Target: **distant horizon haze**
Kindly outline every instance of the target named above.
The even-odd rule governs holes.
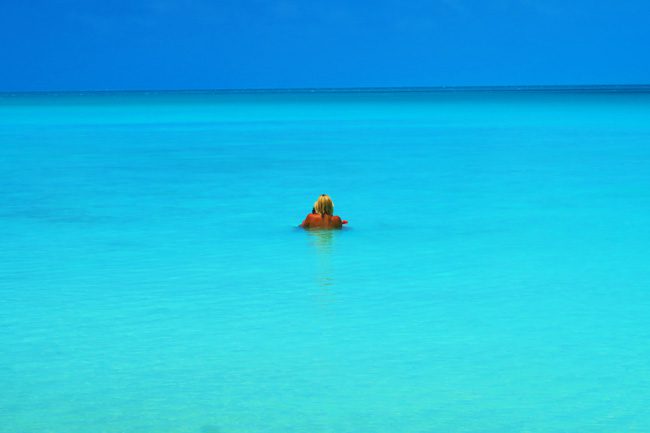
[[[429,92],[433,93],[474,92],[568,92],[576,91],[595,92],[650,92],[650,84],[606,84],[584,85],[569,85],[510,85],[488,86],[450,86],[394,87],[343,87],[285,88],[214,88],[142,89],[109,89],[49,90],[32,90],[0,91],[0,95],[57,94],[73,94],[147,93],[157,94],[168,93],[190,94],[213,93],[398,93]]]

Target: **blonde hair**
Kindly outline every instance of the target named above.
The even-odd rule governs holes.
[[[314,204],[314,211],[322,215],[325,214],[332,216],[334,211],[334,206],[333,202],[329,196],[323,193],[317,200]]]

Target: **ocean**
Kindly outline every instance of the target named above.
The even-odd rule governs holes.
[[[352,90],[338,91],[0,94],[0,433],[335,433],[356,432],[597,433],[650,432],[650,89],[597,88]],[[337,214],[350,223],[341,231],[305,231],[297,227],[322,192],[332,196]]]

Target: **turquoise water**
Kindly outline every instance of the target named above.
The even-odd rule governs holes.
[[[0,104],[0,432],[132,433],[367,432],[649,432],[650,422],[650,93],[585,91],[532,92],[204,93],[47,95],[2,95]],[[348,227],[339,232],[305,232],[296,228],[320,193],[329,193]]]

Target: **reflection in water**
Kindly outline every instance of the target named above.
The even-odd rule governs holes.
[[[321,290],[322,303],[329,303],[333,302],[333,293],[332,291],[334,283],[332,268],[332,257],[333,253],[335,232],[332,230],[311,230],[306,232],[308,233],[316,252],[317,266],[317,271],[316,280]]]
[[[308,230],[307,233],[312,237],[313,243],[317,250],[321,255],[331,253],[334,235],[334,230]]]

